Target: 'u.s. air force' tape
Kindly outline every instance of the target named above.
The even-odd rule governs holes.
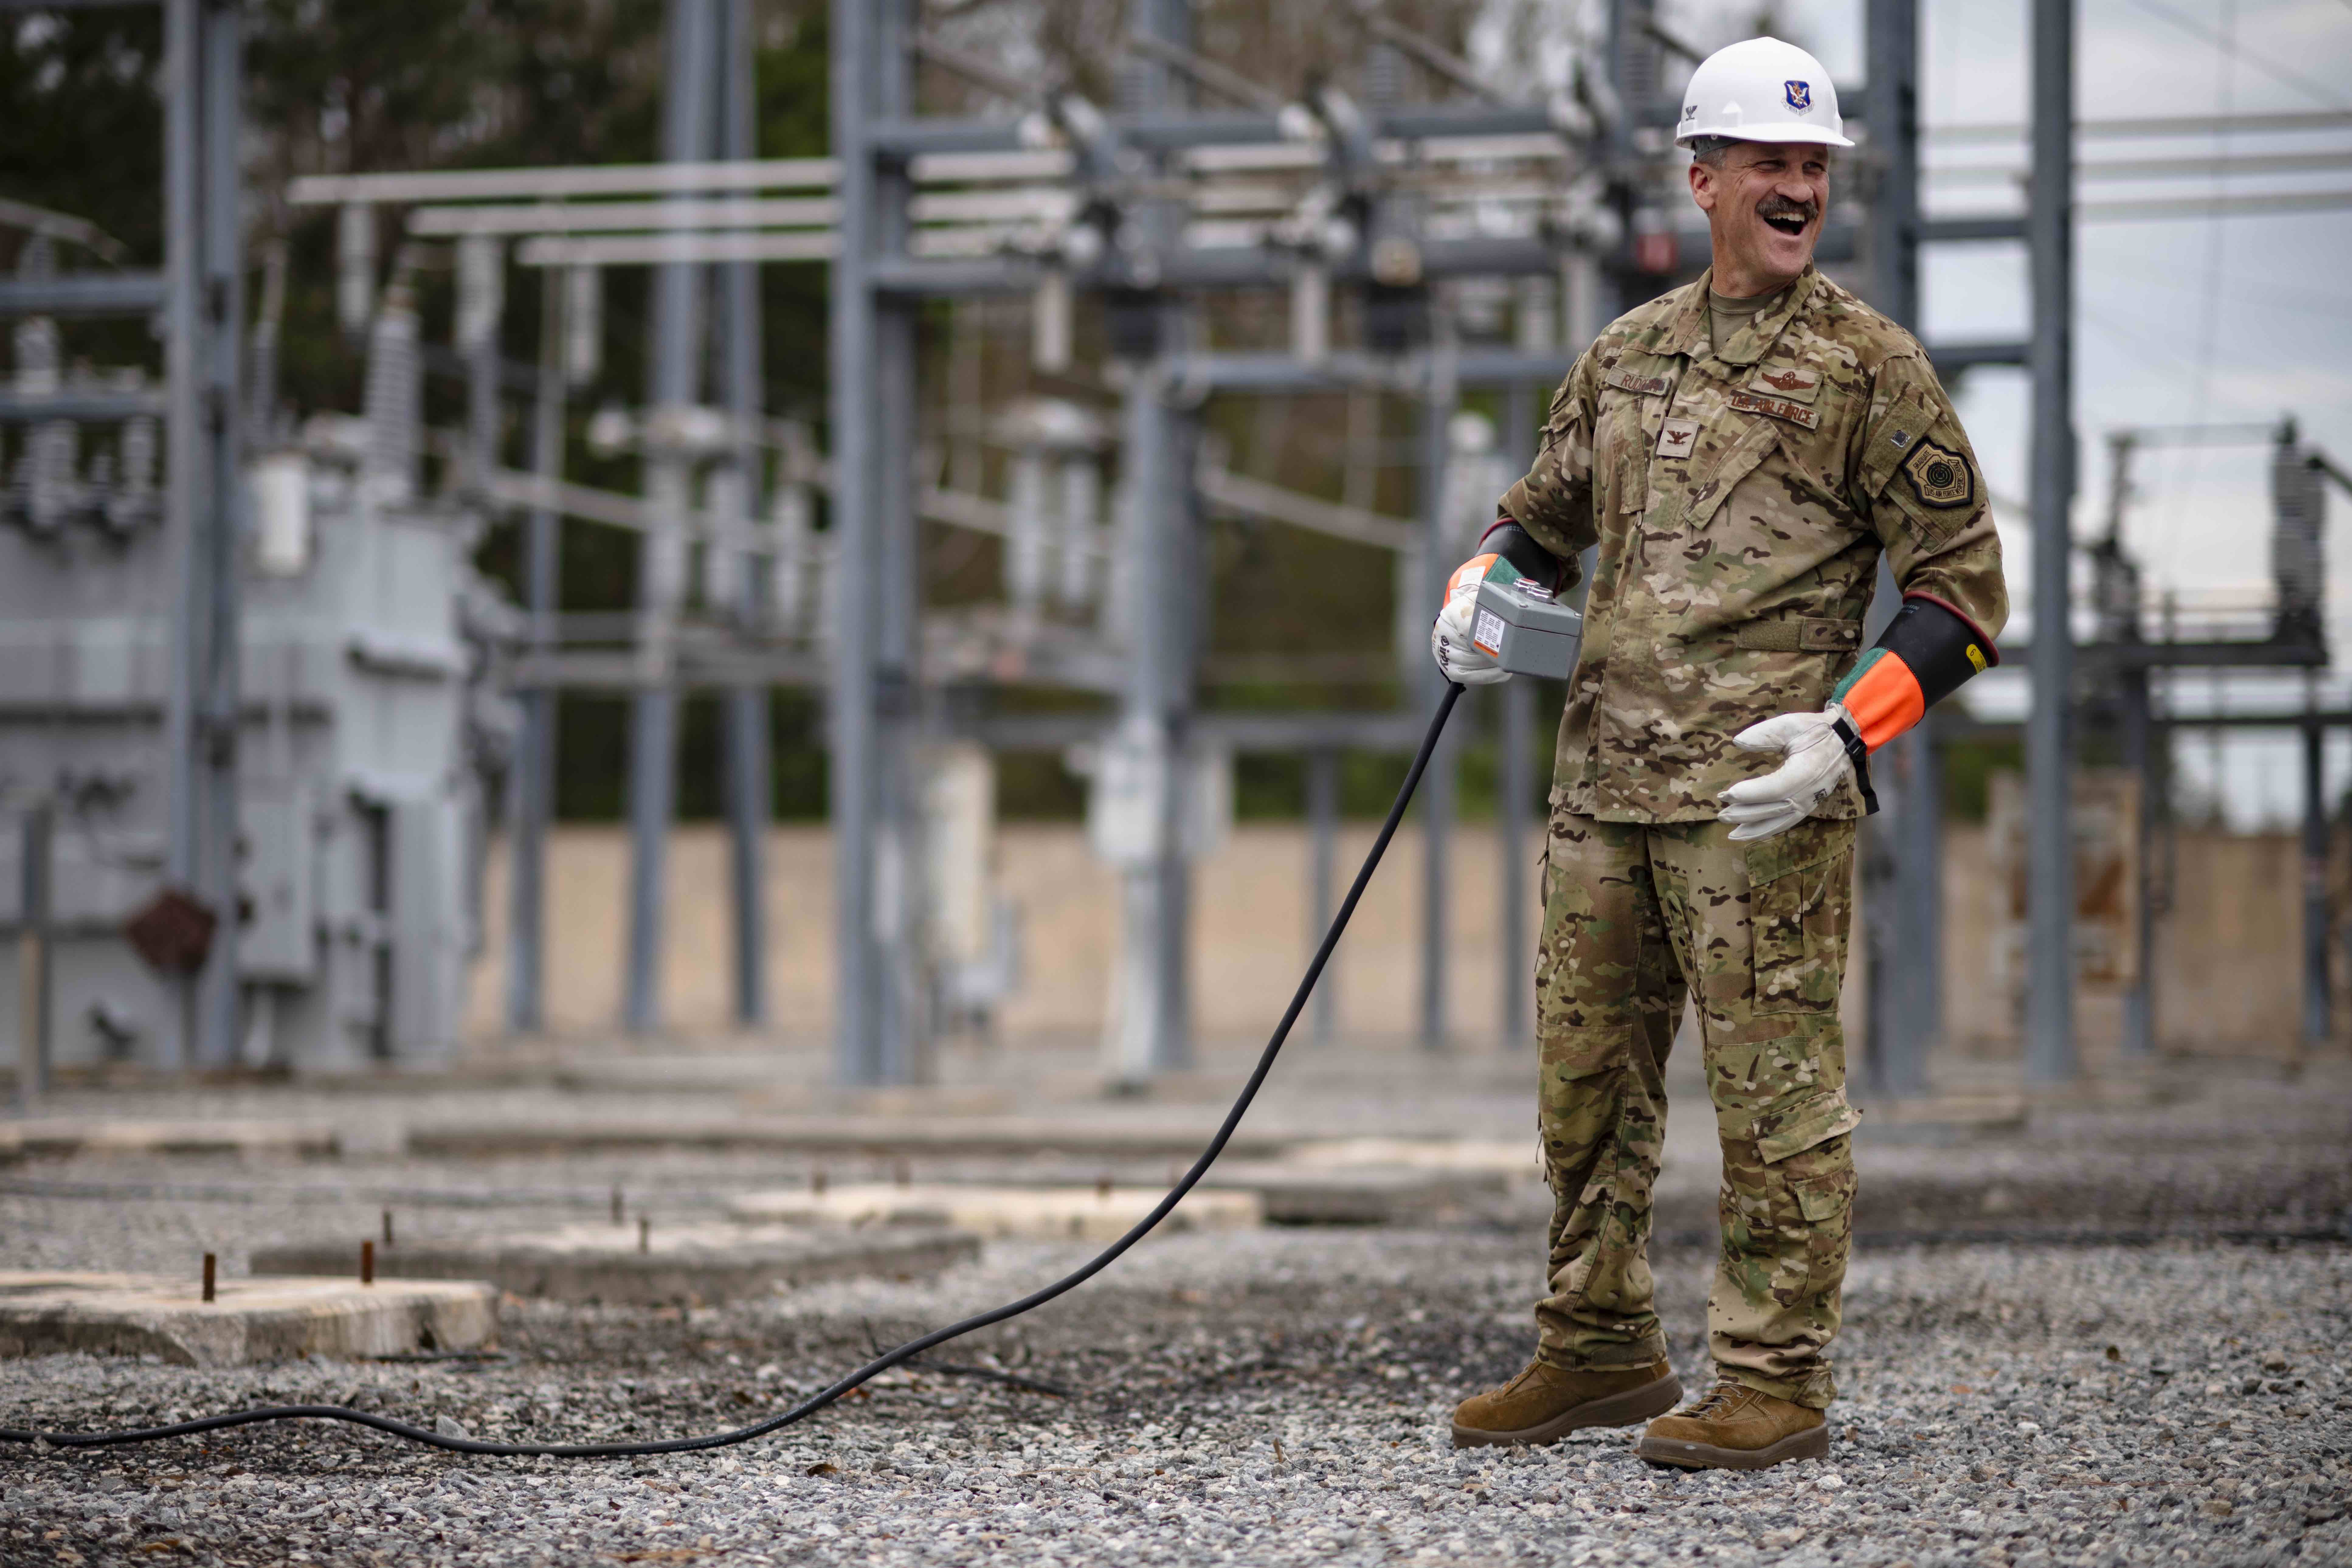
[[[1492,577],[1479,584],[1473,630],[1473,643],[1494,657],[1507,673],[1565,679],[1573,673],[1580,647],[1581,616],[1573,607],[1561,604],[1551,591],[1527,578],[1503,582]]]

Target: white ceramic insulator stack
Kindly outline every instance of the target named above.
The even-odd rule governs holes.
[[[1068,611],[1083,610],[1094,602],[1099,581],[1098,563],[1104,546],[1101,515],[1101,474],[1094,453],[1083,451],[1065,455],[1059,466],[1061,501],[1059,515],[1060,533],[1055,595],[1058,605]]]
[[[367,426],[367,451],[363,473],[369,491],[380,499],[399,503],[415,495],[422,436],[422,384],[418,319],[412,292],[404,281],[389,288],[370,331],[363,412]]]
[[[806,627],[811,583],[816,573],[813,553],[813,497],[809,487],[796,481],[777,485],[770,505],[772,605],[777,629],[785,635],[797,635]]]
[[[599,267],[573,266],[563,273],[563,374],[570,384],[577,388],[594,381],[600,372],[603,323],[603,272]]]
[[[374,310],[374,289],[377,263],[376,216],[373,205],[349,203],[339,210],[337,231],[337,311],[339,323],[347,335],[356,337],[368,331]]]
[[[1010,534],[1006,547],[1005,579],[1008,596],[1016,613],[1034,613],[1045,600],[1049,573],[1048,555],[1052,542],[1053,520],[1046,514],[1049,501],[1047,459],[1043,448],[1031,444],[1016,451],[1011,465],[1009,507]]]

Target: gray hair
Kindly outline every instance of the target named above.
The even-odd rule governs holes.
[[[1691,147],[1694,161],[1712,170],[1721,171],[1727,153],[1742,139],[1721,136],[1701,136],[1693,138]],[[1828,157],[1831,150],[1824,145],[1821,150],[1824,158]]]
[[[1722,136],[1700,136],[1693,139],[1691,149],[1694,161],[1713,170],[1721,170],[1726,154],[1738,139]]]

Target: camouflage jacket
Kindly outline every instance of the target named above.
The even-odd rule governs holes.
[[[1920,345],[1906,331],[1809,267],[1782,300],[1752,317],[1725,345],[1710,346],[1709,274],[1613,321],[1578,361],[1550,405],[1534,468],[1504,496],[1499,510],[1564,561],[1598,543],[1581,658],[1571,681],[1556,752],[1553,803],[1607,821],[1658,822],[1713,819],[1723,789],[1776,764],[1730,744],[1739,730],[1779,712],[1819,710],[1857,658],[1882,551],[1905,594],[1932,596],[1996,637],[2008,615],[1998,543],[1976,459]],[[1818,815],[1858,816],[1859,795],[1848,784]]]

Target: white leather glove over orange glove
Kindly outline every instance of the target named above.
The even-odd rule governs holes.
[[[1431,636],[1433,655],[1448,681],[1467,687],[1499,683],[1510,678],[1500,667],[1496,653],[1479,646],[1474,639],[1477,595],[1490,556],[1483,556],[1459,568],[1450,582],[1446,602],[1433,623]]]
[[[1786,830],[1811,816],[1854,771],[1854,731],[1845,710],[1833,701],[1824,711],[1781,714],[1750,726],[1733,737],[1733,744],[1746,751],[1783,753],[1781,766],[1762,777],[1733,784],[1723,794],[1719,818],[1734,827],[1729,838],[1736,842],[1767,838]]]

